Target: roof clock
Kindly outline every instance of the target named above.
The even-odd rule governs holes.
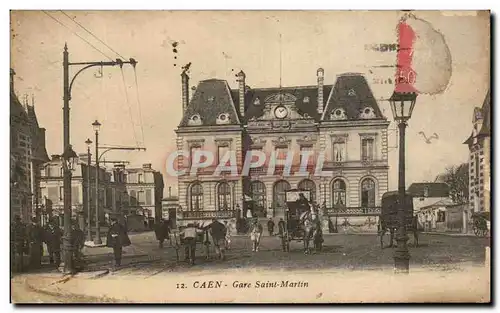
[[[279,119],[283,119],[287,117],[288,115],[288,109],[284,106],[280,106],[282,105],[275,107],[274,113],[275,117]]]

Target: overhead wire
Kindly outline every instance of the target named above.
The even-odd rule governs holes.
[[[126,100],[129,109],[129,113],[131,121],[134,138],[137,146],[138,146],[138,142],[135,130],[135,126],[134,124],[132,110],[129,100],[127,88],[124,75],[123,68],[120,68],[121,70],[123,84],[125,92]]]
[[[66,25],[50,14],[47,11],[43,10],[41,11],[44,13],[59,24],[66,28],[70,31],[76,36],[82,40],[94,49],[110,60],[113,61],[113,59],[103,52],[93,45],[88,41],[84,38],[79,35],[74,31]]]
[[[135,81],[136,87],[136,91],[137,99],[139,110],[139,115],[141,130],[142,140],[142,144],[145,145],[143,121],[142,118],[142,111],[141,107],[142,107],[140,100],[138,83],[137,74],[135,67],[134,66]]]
[[[62,13],[72,21],[75,23],[79,26],[96,39],[100,42],[117,55],[121,58],[125,60],[126,58],[124,57],[111,47],[93,33],[85,27],[75,19],[70,17],[68,14],[61,10],[59,11]]]

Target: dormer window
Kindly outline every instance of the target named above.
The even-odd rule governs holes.
[[[188,125],[192,126],[197,125],[202,125],[202,121],[200,116],[199,114],[195,114],[191,116],[188,121]]]
[[[254,101],[254,105],[258,106],[259,105],[261,104],[260,99],[261,98],[256,98]]]
[[[304,97],[303,102],[305,103],[309,103],[310,100],[309,97],[305,96],[307,97]]]
[[[355,93],[354,89],[350,89],[348,92],[348,95],[351,96],[356,96],[356,91]]]
[[[210,96],[208,99],[209,102],[214,102],[215,101],[215,97],[214,96]]]
[[[340,108],[337,108],[332,112],[330,116],[331,120],[343,120],[347,119],[347,117],[344,109]]]
[[[360,118],[364,119],[368,119],[375,118],[375,113],[373,108],[371,107],[365,107],[365,108],[361,110],[360,114]]]
[[[225,124],[229,123],[230,120],[229,115],[228,113],[221,113],[217,118],[216,123],[219,124]]]

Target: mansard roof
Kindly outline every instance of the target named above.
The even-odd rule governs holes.
[[[245,95],[245,120],[249,120],[253,118],[259,118],[264,114],[265,100],[274,95],[282,94],[286,97],[287,93],[295,98],[294,104],[299,114],[304,115],[319,121],[321,117],[318,113],[317,108],[318,110],[318,85],[313,85],[311,86],[302,86],[263,88],[249,88]],[[324,85],[324,99],[326,99],[332,90],[333,85]],[[238,90],[232,90],[233,98],[238,99]],[[235,103],[238,103],[236,99]]]
[[[488,90],[488,91],[485,98],[483,102],[483,105],[481,109],[482,111],[483,121],[481,129],[479,132],[479,135],[483,135],[488,136],[491,134],[491,101],[490,90]]]
[[[234,101],[229,87],[227,81],[216,79],[209,79],[207,80],[200,81],[189,103],[179,126],[182,127],[189,127],[189,121],[193,116],[198,115],[202,122],[200,126],[212,126],[217,125],[217,119],[222,114],[226,114],[230,121],[225,125],[239,125],[239,118]]]
[[[362,74],[354,73],[344,73],[346,74],[339,75],[334,86],[333,90],[327,99],[326,109],[324,111],[322,119],[326,121],[332,120],[331,117],[332,113],[341,108],[345,113],[347,120],[353,120],[360,119],[360,113],[370,107],[373,111],[374,115],[372,119],[385,119],[381,112],[381,111],[365,78]]]

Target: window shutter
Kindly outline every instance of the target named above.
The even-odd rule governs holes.
[[[152,193],[151,189],[147,189],[146,192],[146,205],[152,205]]]

